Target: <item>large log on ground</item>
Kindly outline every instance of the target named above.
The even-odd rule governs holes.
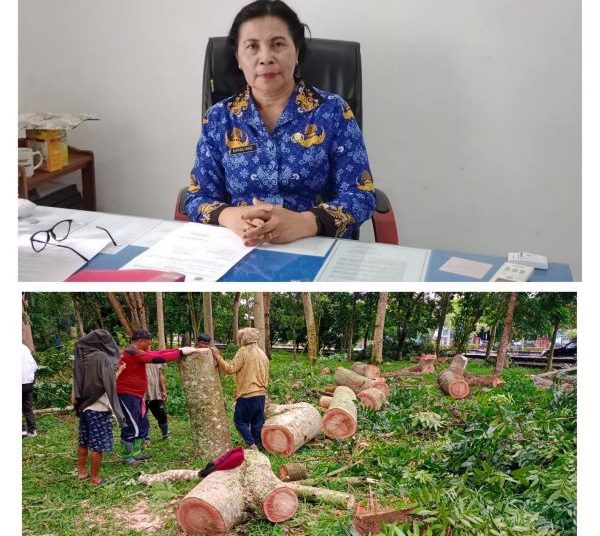
[[[357,409],[355,404],[356,396],[351,388],[344,386],[338,386],[335,391],[333,398],[329,407],[323,416],[322,423],[323,431],[328,438],[345,439],[352,436],[356,433],[357,423]]]
[[[317,500],[340,506],[352,510],[356,504],[356,500],[354,496],[347,493],[322,488],[303,485],[293,482],[284,483],[284,485],[295,492],[298,497],[309,500]]]
[[[496,387],[505,383],[501,376],[497,375],[485,376],[478,376],[465,373],[464,376],[465,381],[467,382],[469,386],[477,385],[479,386]]]
[[[295,481],[306,479],[308,475],[307,469],[305,465],[301,463],[288,463],[280,466],[277,472],[277,476],[284,482]]]
[[[452,367],[443,371],[438,377],[438,383],[441,389],[455,399],[461,399],[465,397],[469,394],[469,385],[464,379],[464,375],[462,370]]]
[[[437,357],[433,354],[421,354],[417,364],[400,370],[384,373],[384,377],[395,377],[407,375],[417,375],[429,373],[435,373],[435,365],[437,361]]]
[[[381,377],[381,371],[377,366],[364,363],[360,362],[356,362],[352,365],[351,370],[358,374],[370,379],[375,379]]]
[[[462,370],[463,371],[465,370],[468,363],[468,358],[462,354],[456,354],[452,359],[449,365],[449,368],[453,368]]]
[[[321,416],[318,410],[309,403],[302,402],[297,404],[281,405],[270,404],[266,407],[265,414],[266,419],[262,429],[261,436],[263,447],[269,452],[289,456],[322,431]]]
[[[160,473],[152,474],[146,474],[142,473],[138,478],[138,482],[148,485],[153,485],[158,483],[173,482],[184,480],[199,480],[199,470],[177,469],[172,470],[168,470]]]
[[[385,382],[385,378],[369,379],[349,369],[342,367],[337,367],[334,373],[334,380],[338,386],[342,385],[348,387],[357,393],[369,388],[374,387],[381,389],[388,397],[389,391],[389,387]]]
[[[384,405],[386,401],[386,397],[383,391],[379,389],[373,387],[360,392],[358,395],[361,405],[370,409],[379,410]]]
[[[180,360],[181,375],[194,442],[197,452],[206,458],[216,458],[232,446],[229,423],[226,412],[220,377],[212,356],[210,349],[197,349],[199,351]]]
[[[188,534],[219,535],[227,534],[233,527],[251,518],[265,518],[273,522],[280,522],[290,518],[295,514],[298,504],[297,496],[293,490],[285,486],[272,472],[268,458],[259,452],[248,449],[245,452],[245,461],[240,466],[230,470],[213,472],[188,493],[180,503],[177,510],[177,520],[181,529]]]

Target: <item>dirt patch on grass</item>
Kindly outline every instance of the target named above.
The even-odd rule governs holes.
[[[166,518],[172,513],[169,511],[154,512],[150,509],[147,501],[142,500],[130,507],[124,508],[100,509],[88,510],[83,517],[86,524],[90,527],[105,527],[109,524],[113,524],[121,528],[151,534],[163,528]],[[82,501],[81,506],[86,506],[87,501]]]

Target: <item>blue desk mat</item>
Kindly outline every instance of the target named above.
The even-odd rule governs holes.
[[[452,251],[436,250],[431,250],[430,259],[425,281],[438,282],[466,282],[470,281],[487,282],[503,263],[507,261],[506,257]],[[438,270],[449,258],[453,256],[470,260],[492,264],[493,265],[482,279],[473,278]],[[570,268],[567,264],[557,263],[549,263],[548,270],[542,270],[536,269],[528,281],[533,282],[550,282],[571,281],[573,280]]]
[[[219,281],[230,282],[261,282],[312,281],[316,276],[326,258],[254,249],[224,275]],[[112,269],[119,269],[148,248],[138,246],[127,246],[115,254],[100,253],[82,268],[91,270]]]
[[[311,256],[255,249],[248,254],[226,273],[219,281],[226,282],[278,282],[301,281],[313,281],[324,262],[326,257]]]

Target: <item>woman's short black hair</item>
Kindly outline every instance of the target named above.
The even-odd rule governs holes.
[[[228,41],[236,53],[239,40],[239,31],[242,24],[246,21],[267,16],[278,17],[287,24],[301,62],[306,47],[305,34],[306,25],[300,21],[296,12],[289,7],[286,3],[280,0],[257,0],[242,8],[236,16],[229,32]]]

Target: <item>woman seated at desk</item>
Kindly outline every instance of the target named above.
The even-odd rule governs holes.
[[[375,206],[374,187],[362,134],[349,106],[338,95],[308,86],[294,74],[305,47],[304,28],[296,13],[282,1],[258,0],[244,7],[235,18],[228,37],[247,83],[246,91],[211,106],[204,119],[186,205],[191,221],[223,225],[243,238],[246,245],[254,246],[263,242],[284,243],[315,235],[348,238],[371,216]]]

